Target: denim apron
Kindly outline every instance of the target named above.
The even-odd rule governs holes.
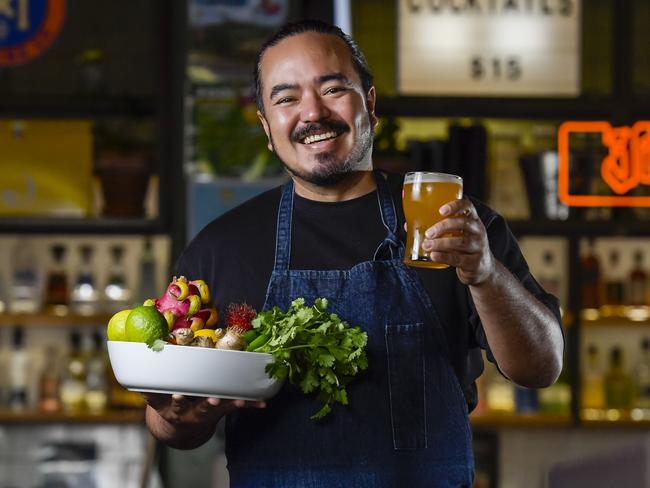
[[[291,227],[294,190],[290,181],[283,191],[279,210],[275,262],[267,293],[264,310],[277,306],[286,311],[293,299],[303,296],[309,304],[317,297],[326,297],[329,302],[328,311],[335,313],[352,325],[359,326],[368,333],[367,353],[369,366],[348,385],[349,406],[336,404],[330,414],[321,421],[310,420],[321,404],[292,385],[285,385],[280,393],[269,401],[266,409],[242,409],[228,416],[226,427],[228,466],[232,488],[362,488],[471,487],[473,479],[473,453],[466,401],[449,359],[449,352],[442,325],[429,297],[413,270],[403,264],[404,247],[397,237],[397,216],[387,182],[375,171],[379,209],[388,235],[379,246],[372,261],[363,262],[348,270],[290,270]]]

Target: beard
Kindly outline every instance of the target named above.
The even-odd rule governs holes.
[[[316,186],[325,187],[334,186],[343,181],[353,172],[366,169],[363,164],[372,148],[373,138],[373,133],[370,122],[366,131],[360,134],[351,151],[344,159],[338,158],[330,151],[325,151],[315,155],[316,165],[311,171],[305,171],[290,167],[283,161],[285,168],[291,175]],[[327,123],[316,124],[317,128],[334,129],[338,128],[340,133],[349,132],[349,127],[345,126],[345,130],[340,130],[342,127]],[[296,141],[303,139],[303,130],[299,133],[292,135],[292,139]],[[275,153],[279,154],[271,135],[270,142]]]

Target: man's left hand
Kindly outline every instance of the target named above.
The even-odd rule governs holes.
[[[491,276],[495,269],[495,259],[490,249],[486,230],[473,205],[468,199],[460,199],[441,206],[440,213],[446,218],[426,230],[425,239],[422,243],[422,249],[428,252],[434,262],[446,264],[456,268],[458,277],[463,284],[475,286],[484,282]]]

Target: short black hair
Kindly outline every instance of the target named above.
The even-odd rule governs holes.
[[[290,23],[285,25],[268,39],[265,42],[258,53],[254,69],[254,76],[256,103],[259,111],[264,114],[264,110],[261,81],[261,60],[267,49],[276,45],[285,38],[308,32],[313,32],[334,35],[343,40],[349,48],[354,69],[360,77],[364,93],[367,93],[373,85],[373,77],[365,57],[357,44],[352,38],[338,27],[323,21],[308,19]]]

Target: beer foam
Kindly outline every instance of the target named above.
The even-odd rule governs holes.
[[[438,183],[442,182],[447,183],[454,183],[462,186],[462,178],[459,176],[450,174],[433,172],[409,172],[405,175],[404,184],[412,184],[416,182],[423,183]]]

